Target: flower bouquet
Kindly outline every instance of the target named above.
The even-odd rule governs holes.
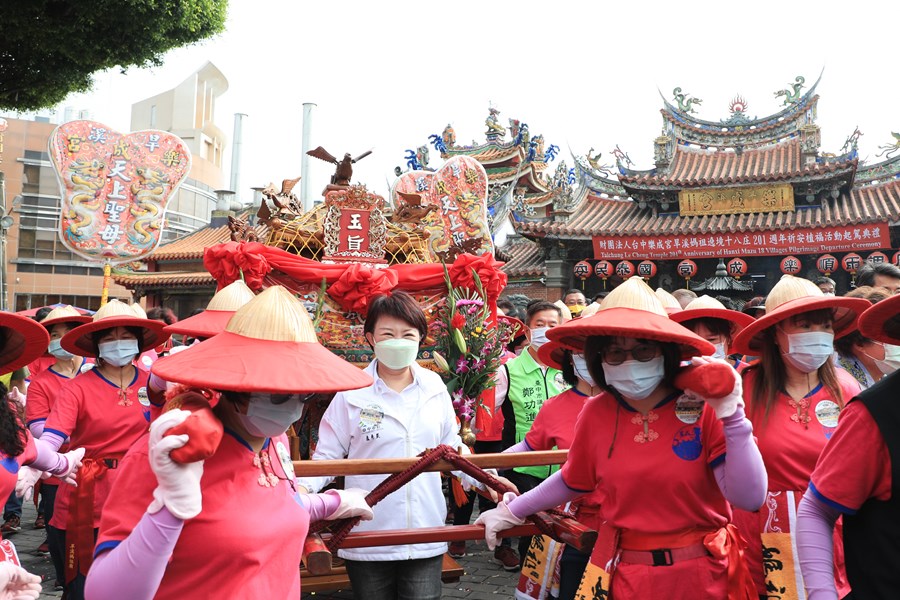
[[[481,408],[493,416],[494,405],[486,406],[482,399],[483,393],[495,385],[494,375],[501,364],[501,358],[511,333],[510,328],[504,323],[497,323],[495,317],[491,312],[481,280],[476,272],[472,269],[474,289],[453,285],[445,266],[445,277],[448,293],[445,303],[439,308],[438,317],[433,323],[435,341],[434,360],[446,384],[461,425],[460,434],[464,443],[470,446],[476,441],[471,426],[477,408]]]

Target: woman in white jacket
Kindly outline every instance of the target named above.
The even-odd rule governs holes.
[[[463,447],[451,401],[444,383],[437,374],[419,366],[414,360],[427,331],[426,315],[410,296],[400,291],[388,296],[380,296],[372,302],[364,327],[364,334],[376,357],[365,370],[375,381],[369,388],[337,393],[320,421],[318,444],[312,460],[411,457],[443,443],[455,448]],[[441,556],[448,550],[445,542],[339,550],[339,556],[344,558],[355,598],[369,600],[415,599],[424,600],[441,598]],[[443,526],[447,516],[439,472],[421,474],[374,506],[374,520],[358,524],[356,531],[365,531]],[[346,476],[345,487],[371,490],[385,479],[385,475]],[[317,491],[332,481],[332,477],[300,479],[300,483],[312,491]]]

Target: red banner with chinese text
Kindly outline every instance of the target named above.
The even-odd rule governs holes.
[[[806,228],[790,230],[687,235],[633,236],[596,236],[592,238],[595,259],[655,259],[710,258],[734,256],[777,256],[791,254],[817,254],[821,253],[885,249],[891,248],[888,223],[872,223],[863,225]]]

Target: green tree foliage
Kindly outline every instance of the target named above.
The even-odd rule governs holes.
[[[221,32],[225,24],[227,0],[0,0],[0,109],[34,110],[55,105],[70,93],[87,91],[92,86],[92,73],[111,68],[147,67],[161,64],[163,56],[168,50],[197,42]]]

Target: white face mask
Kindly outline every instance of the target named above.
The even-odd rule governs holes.
[[[602,363],[603,372],[607,383],[628,399],[635,400],[643,400],[651,394],[663,380],[665,373],[664,356],[658,356],[646,362],[634,360],[628,360],[619,365],[609,365],[606,361]]]
[[[415,360],[419,347],[419,342],[415,340],[401,339],[387,339],[376,343],[374,346],[374,352],[377,360],[390,369],[399,370],[410,366]]]
[[[276,404],[271,401],[273,396],[283,397],[283,394],[252,393],[246,415],[238,412],[235,413],[248,433],[254,436],[262,438],[271,438],[282,434],[295,422],[302,416],[303,406],[299,394],[293,394],[284,402]]]
[[[546,335],[548,327],[539,327],[537,328],[531,329],[531,337],[530,346],[537,350],[543,345],[549,341]]]
[[[113,366],[120,367],[127,365],[138,355],[139,351],[138,341],[135,339],[125,339],[103,342],[98,344],[100,358]]]
[[[788,362],[803,373],[811,373],[823,365],[834,354],[834,333],[817,331],[816,332],[787,333],[788,343],[788,352],[781,352]]]
[[[577,377],[589,385],[593,388],[596,384],[588,369],[586,360],[583,354],[573,353],[572,355],[572,359],[574,371]]]
[[[723,360],[727,358],[727,356],[724,343],[715,343],[715,351],[712,356],[715,358],[723,359]]]
[[[885,343],[883,344],[885,355],[884,360],[873,359],[876,365],[883,375],[888,375],[899,369],[900,369],[900,346]]]
[[[55,339],[50,341],[48,348],[49,353],[56,358],[64,360],[73,358],[75,355],[65,350],[61,346],[61,339]]]

